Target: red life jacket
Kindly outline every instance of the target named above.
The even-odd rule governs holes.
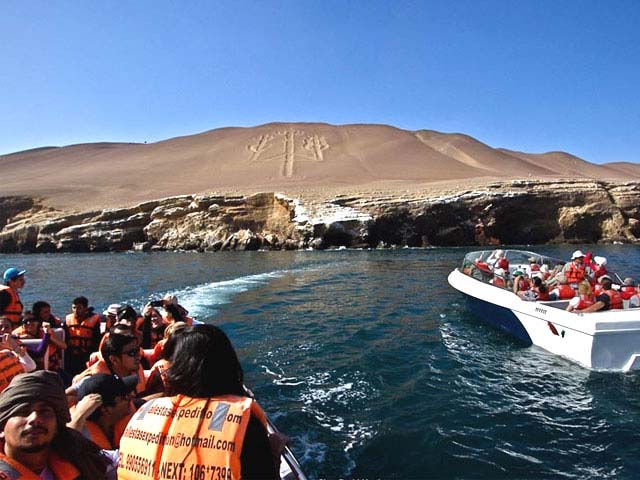
[[[629,300],[636,292],[635,287],[631,286],[622,286],[620,290],[620,294],[623,300]]]
[[[606,290],[602,293],[604,293],[609,296],[610,300],[609,307],[609,309],[622,309],[623,307],[622,297],[620,293],[618,291],[614,290]]]
[[[568,283],[570,284],[575,283],[579,283],[585,279],[586,273],[586,269],[584,265],[577,265],[573,262],[571,262],[568,268],[564,273]]]
[[[596,299],[592,296],[582,295],[580,295],[578,304],[575,308],[578,310],[582,310],[594,304]]]
[[[549,292],[541,292],[538,287],[533,287],[533,289],[536,295],[536,300],[541,301],[546,301],[550,299]]]
[[[574,297],[575,296],[575,292],[573,288],[569,285],[563,284],[559,285],[558,286],[558,295],[559,299],[569,299]]]
[[[502,288],[505,288],[506,286],[505,279],[499,276],[495,276],[492,280],[491,283],[495,286]]]
[[[523,279],[518,282],[518,285],[517,290],[520,291],[526,291],[530,289],[531,287],[531,285],[529,281],[523,278]]]

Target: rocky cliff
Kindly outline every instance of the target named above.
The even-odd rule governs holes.
[[[142,203],[133,207],[82,212],[69,215],[46,206],[37,199],[16,196],[0,197],[0,252],[92,252],[138,250],[195,250],[199,251],[355,247],[371,248],[401,246],[460,246],[465,245],[624,242],[640,242],[640,182],[617,183],[583,180],[555,180],[551,181],[515,181],[488,183],[472,190],[447,192],[436,196],[427,192],[402,196],[341,195],[325,202],[306,203],[274,193],[261,193],[247,196],[213,195],[184,195]]]

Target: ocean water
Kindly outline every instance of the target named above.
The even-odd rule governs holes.
[[[113,302],[128,302],[139,308],[147,301],[172,292],[200,320],[220,326],[228,333],[240,356],[248,384],[276,425],[291,437],[291,446],[310,478],[636,478],[640,469],[640,374],[594,373],[538,349],[522,347],[500,332],[480,323],[465,307],[462,296],[447,285],[446,278],[469,248],[375,251],[80,254],[0,256],[0,269],[15,265],[27,269],[27,284],[21,296],[26,306],[39,299],[48,300],[59,317],[69,312],[72,298],[82,294],[100,311]],[[640,279],[640,253],[632,246],[582,246],[608,258],[611,267]],[[574,246],[536,248],[540,252],[568,259]]]

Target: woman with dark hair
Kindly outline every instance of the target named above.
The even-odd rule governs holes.
[[[176,466],[193,478],[279,478],[268,438],[264,413],[255,401],[247,395],[243,385],[243,371],[233,346],[222,330],[212,325],[196,325],[184,329],[176,336],[169,367],[165,379],[167,396],[147,402],[132,418],[121,440],[120,451],[121,459],[135,457],[136,462],[122,462],[118,470],[118,479],[157,479],[165,465]]]

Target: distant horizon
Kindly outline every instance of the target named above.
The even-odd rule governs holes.
[[[425,129],[466,134],[491,146],[527,152],[566,152],[592,163],[640,162],[640,97],[637,93],[640,77],[640,2],[633,0],[616,1],[490,0],[483,1],[407,0],[398,1],[284,0],[277,2],[191,0],[187,5],[164,0],[142,0],[133,3],[5,0],[0,7],[0,155],[44,147],[92,143],[148,143],[231,126],[248,128],[274,122],[387,125],[409,131]]]

